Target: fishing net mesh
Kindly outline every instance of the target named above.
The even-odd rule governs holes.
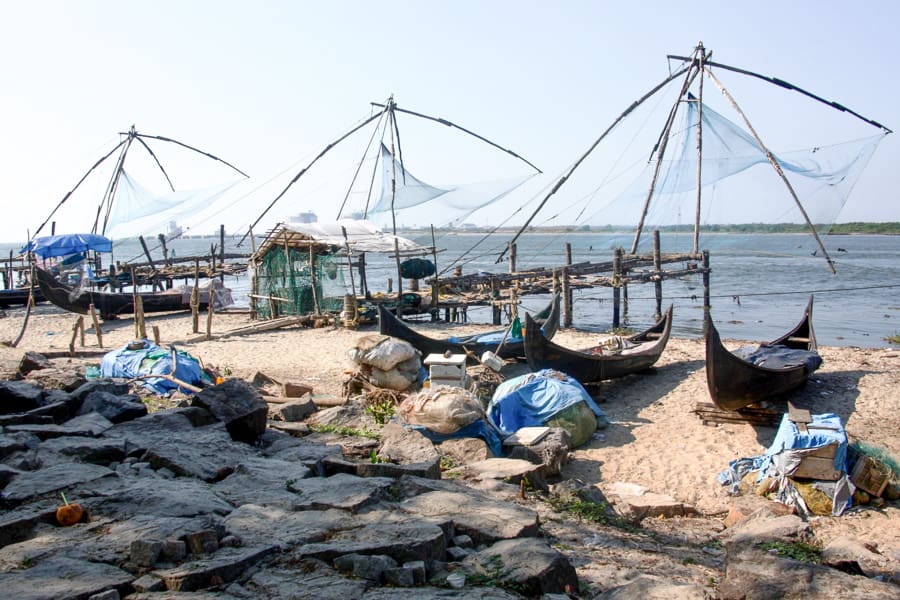
[[[281,316],[310,314],[316,310],[316,301],[320,312],[338,312],[343,308],[344,296],[350,291],[345,282],[340,256],[328,254],[314,256],[315,278],[311,276],[309,252],[305,249],[288,248],[270,251],[263,256],[257,268],[256,279],[256,297],[250,298],[260,319],[269,319]]]

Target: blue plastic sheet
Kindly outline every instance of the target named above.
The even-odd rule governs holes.
[[[439,443],[450,439],[461,438],[482,438],[487,444],[494,456],[498,457],[502,456],[503,451],[502,446],[502,441],[496,431],[483,419],[479,419],[451,434],[444,434],[432,431],[420,425],[411,425],[410,428],[420,432],[434,442]]]
[[[831,444],[837,444],[837,449],[834,461],[835,469],[843,472],[847,472],[847,448],[848,442],[846,432],[839,416],[832,413],[811,415],[812,422],[806,424],[808,433],[801,433],[796,424],[791,421],[788,414],[784,415],[773,442],[764,454],[761,470],[765,471],[771,462],[771,457],[786,451],[796,449],[815,449]]]
[[[175,377],[182,382],[196,386],[211,382],[204,373],[197,359],[182,351],[176,351],[174,364],[171,350],[164,349],[147,340],[137,340],[143,344],[140,348],[130,349],[134,342],[106,354],[101,361],[100,374],[104,377],[115,377],[131,379],[141,376],[152,375],[171,375],[175,372]],[[144,386],[161,395],[168,395],[181,387],[168,379],[151,377],[140,381]],[[191,393],[188,389],[181,388],[182,392]]]
[[[747,458],[742,458],[732,461],[727,469],[718,475],[719,484],[730,486],[732,494],[739,494],[739,485],[743,477],[752,471],[757,471],[757,483],[767,477],[778,478],[780,482],[776,497],[779,501],[791,504],[802,503],[798,493],[786,479],[778,460],[785,458],[782,454],[796,451],[811,450],[833,444],[837,445],[833,467],[843,475],[836,481],[816,482],[815,486],[833,499],[832,515],[839,516],[851,505],[852,486],[847,475],[847,464],[848,442],[844,427],[839,417],[831,413],[811,415],[812,422],[806,424],[807,433],[800,432],[796,424],[790,420],[788,413],[784,415],[773,442],[763,455]]]
[[[783,345],[762,345],[756,348],[748,347],[738,349],[733,353],[739,357],[758,366],[773,369],[780,369],[804,365],[809,373],[813,372],[819,368],[823,361],[818,352],[789,348]]]
[[[509,435],[526,426],[541,426],[560,412],[578,402],[585,402],[596,416],[605,419],[605,415],[578,381],[563,373],[550,369],[546,369],[508,380],[499,385],[487,409],[487,415],[493,425],[505,436]]]
[[[20,250],[20,254],[30,251],[42,258],[65,256],[89,251],[112,252],[112,240],[100,235],[91,233],[77,233],[75,234],[64,234],[34,238]]]

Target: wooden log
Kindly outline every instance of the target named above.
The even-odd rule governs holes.
[[[99,318],[95,308],[93,304],[89,304],[89,312],[92,318],[93,325],[98,342],[99,347],[103,349],[102,331],[100,327]]]
[[[84,347],[84,319],[83,315],[79,315],[75,320],[72,330],[72,335],[69,346],[70,355],[74,355],[75,351],[75,343],[80,331],[81,335],[81,346]]]
[[[203,389],[178,379],[173,376],[165,374],[154,374],[152,375],[143,375],[137,376],[129,380],[128,383],[147,379],[158,378],[165,379],[174,383],[177,385],[195,393],[202,391]]]
[[[147,338],[143,306],[142,296],[138,295],[135,298],[134,316],[135,314],[135,337],[143,339]]]

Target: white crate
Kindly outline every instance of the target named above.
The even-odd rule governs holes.
[[[429,376],[432,386],[443,385],[447,385],[459,387],[465,387],[466,369],[466,355],[462,354],[453,354],[446,356],[439,354],[430,354],[424,359],[424,364],[429,367]]]

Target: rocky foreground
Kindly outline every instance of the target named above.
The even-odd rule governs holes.
[[[811,525],[781,505],[756,497],[737,498],[726,518],[699,516],[687,505],[625,486],[606,499],[596,488],[558,477],[570,450],[565,430],[556,430],[536,446],[519,448],[507,458],[494,458],[480,439],[457,439],[437,443],[393,421],[380,426],[360,402],[325,408],[309,397],[266,399],[253,384],[234,378],[185,399],[181,406],[148,413],[147,404],[122,380],[93,380],[32,355],[20,368],[20,380],[0,381],[0,591],[7,598],[319,598],[323,599],[442,598],[897,598],[900,592],[890,558],[856,540],[839,539],[818,550]],[[75,525],[60,526],[56,510],[67,502],[84,509]]]

